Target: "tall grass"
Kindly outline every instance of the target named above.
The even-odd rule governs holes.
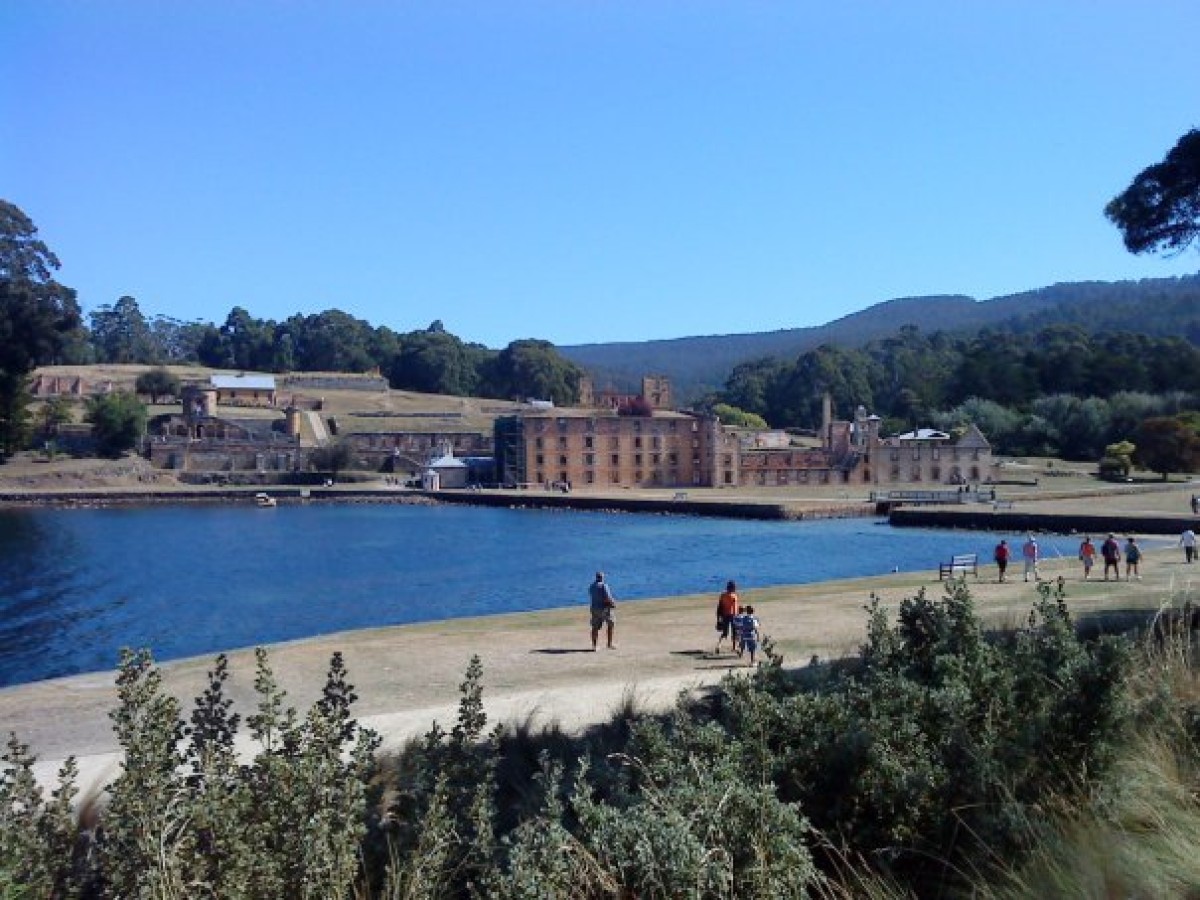
[[[1030,820],[1027,827],[1035,837],[1029,858],[1020,865],[998,867],[989,883],[979,884],[978,896],[987,900],[1032,900],[1049,896],[1089,898],[1200,898],[1200,654],[1195,631],[1155,628],[1157,622],[1186,619],[1188,605],[1179,607],[1165,606],[1148,629],[1129,688],[1135,699],[1137,726],[1104,779],[1093,785],[1084,800],[1048,820]]]

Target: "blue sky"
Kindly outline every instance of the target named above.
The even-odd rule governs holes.
[[[892,297],[960,293],[983,299],[1066,281],[1163,277],[1200,271],[1200,255],[1132,257],[1101,213],[1106,202],[1200,122],[1199,5],[1193,0],[1008,0],[1004,2],[654,2],[453,2],[260,0],[191,2],[8,0],[1,4],[0,193],[32,217],[87,311],[132,294],[145,313],[221,322],[234,305],[271,320],[334,308],[404,333],[440,319],[461,338],[495,347],[529,336],[569,344],[762,331],[823,323]]]

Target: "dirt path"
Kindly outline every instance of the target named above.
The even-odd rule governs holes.
[[[448,728],[453,722],[461,679],[473,653],[483,661],[486,705],[492,722],[532,718],[575,727],[604,718],[630,694],[645,708],[664,708],[680,691],[716,682],[731,672],[746,672],[745,661],[728,654],[714,655],[714,595],[631,602],[618,606],[617,649],[590,652],[585,607],[350,632],[271,646],[270,661],[292,704],[302,711],[318,696],[332,652],[342,651],[359,698],[355,710],[360,721],[380,731],[389,747],[426,731],[435,718]],[[38,776],[50,781],[66,754],[80,757],[82,786],[102,780],[116,772],[117,759],[108,714],[115,704],[112,673],[96,673],[0,690],[0,730],[13,731],[39,756]],[[865,605],[873,593],[892,609],[922,586],[940,592],[934,560],[929,571],[828,583],[742,591],[743,602],[753,603],[764,627],[790,665],[855,651],[864,636]],[[1082,582],[1074,560],[1054,559],[1043,565],[1044,577],[1066,577],[1070,605],[1079,617],[1099,609],[1153,609],[1170,598],[1200,593],[1200,565],[1184,565],[1181,551],[1162,549],[1147,553],[1142,582]],[[1022,623],[1035,596],[1035,585],[1016,581],[995,585],[995,568],[986,566],[974,588],[980,611],[993,624]],[[167,688],[183,702],[185,718],[213,660],[207,657],[164,664]],[[230,652],[233,697],[241,714],[252,711],[254,662],[252,649]],[[620,573],[612,573],[615,589],[620,593]]]

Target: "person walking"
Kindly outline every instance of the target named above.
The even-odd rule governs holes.
[[[1179,543],[1183,547],[1185,554],[1185,562],[1190,564],[1195,561],[1196,557],[1197,543],[1196,535],[1191,528],[1186,528],[1182,534]]]
[[[754,667],[756,653],[760,637],[760,624],[754,613],[754,606],[747,605],[734,621],[734,627],[736,628],[739,642],[738,655],[740,657],[747,653],[749,654],[749,665]]]
[[[1006,571],[1010,556],[1010,549],[1005,539],[1001,539],[994,549],[994,559],[998,568],[998,583],[1004,583],[1006,579]]]
[[[607,582],[603,572],[597,572],[589,590],[591,629],[591,640],[593,653],[597,648],[598,637],[602,627],[606,629],[607,645],[608,649],[613,649],[615,598]]]
[[[1119,565],[1121,557],[1120,546],[1111,532],[1101,547],[1101,555],[1104,561],[1104,580],[1108,581],[1109,570],[1112,569],[1115,579],[1120,581],[1120,572]]]
[[[1088,580],[1095,561],[1096,553],[1095,547],[1091,541],[1089,535],[1085,537],[1079,548],[1079,558],[1083,566],[1083,574],[1084,580]]]
[[[1040,575],[1038,567],[1038,563],[1040,559],[1040,550],[1036,540],[1031,534],[1022,547],[1022,552],[1024,563],[1024,581],[1029,582],[1031,572],[1035,581],[1040,581]]]
[[[716,628],[719,633],[716,645],[715,654],[719,654],[721,650],[721,644],[727,637],[731,637],[731,645],[736,652],[738,645],[738,641],[736,633],[733,628],[733,622],[738,612],[739,600],[735,582],[731,580],[727,583],[725,591],[719,597],[716,609]]]
[[[1130,536],[1127,540],[1124,553],[1126,562],[1126,581],[1135,578],[1140,581],[1141,577],[1139,568],[1140,560],[1142,555],[1140,547],[1136,544],[1136,537]]]

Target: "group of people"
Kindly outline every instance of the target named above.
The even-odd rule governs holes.
[[[1129,535],[1123,549],[1114,535],[1110,533],[1098,550],[1086,535],[1079,548],[1078,557],[1082,564],[1084,581],[1089,579],[1098,554],[1104,563],[1103,578],[1108,582],[1110,571],[1115,580],[1120,580],[1120,563],[1124,558],[1126,580],[1136,579],[1141,581],[1140,566],[1142,551],[1135,537]],[[1041,551],[1036,539],[1031,534],[1022,546],[1021,552],[1024,563],[1024,581],[1029,582],[1031,574],[1035,581],[1040,581],[1039,563],[1041,559]],[[1006,540],[1002,539],[994,549],[994,558],[999,572],[998,579],[1000,583],[1006,582],[1006,573],[1011,554],[1010,548]],[[1196,553],[1196,536],[1188,529],[1181,539],[1187,562],[1192,562]]]
[[[1031,534],[1022,546],[1022,555],[1024,562],[1024,580],[1028,583],[1032,574],[1036,582],[1041,580],[1038,566],[1041,556],[1040,548],[1035,539]],[[1006,581],[1007,568],[1011,557],[1011,549],[1006,539],[1002,539],[995,547],[993,557],[998,569],[998,580],[1002,583]]]
[[[732,651],[740,658],[748,654],[750,665],[754,666],[760,635],[760,625],[752,605],[741,606],[735,582],[731,580],[727,583],[725,591],[719,597],[716,609],[716,628],[718,635],[715,651],[716,656],[720,654],[722,644],[726,639],[730,639]]]
[[[1110,570],[1115,580],[1120,580],[1120,564],[1123,557],[1126,565],[1125,570],[1126,580],[1136,579],[1141,581],[1140,566],[1142,551],[1134,536],[1128,537],[1123,551],[1117,539],[1111,532],[1100,546],[1099,555],[1104,562],[1103,579],[1108,582]],[[1080,546],[1078,557],[1082,563],[1085,581],[1089,579],[1098,552],[1089,537],[1085,537]]]
[[[720,655],[722,642],[730,638],[732,648],[739,658],[748,655],[750,666],[754,665],[760,638],[760,625],[752,605],[741,606],[735,582],[729,580],[725,590],[718,599],[716,628],[719,633],[715,653]],[[616,599],[603,572],[597,572],[589,588],[590,617],[592,650],[597,651],[601,630],[605,632],[607,649],[614,649],[615,613]]]

